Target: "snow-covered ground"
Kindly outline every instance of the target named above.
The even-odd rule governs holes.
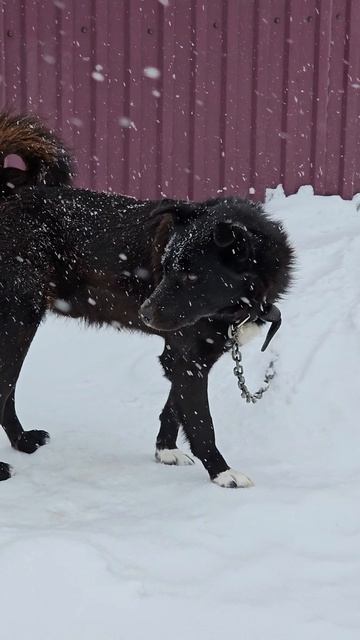
[[[25,425],[50,429],[51,443],[31,457],[11,450],[5,436],[1,435],[0,458],[14,465],[17,475],[1,485],[0,572],[1,577],[0,638],[36,640],[139,640],[167,639],[216,640],[223,637],[245,640],[357,640],[360,636],[360,217],[354,202],[345,202],[338,197],[316,197],[305,187],[297,195],[285,198],[278,188],[266,207],[275,217],[283,219],[298,252],[298,266],[294,288],[282,305],[283,326],[268,350],[278,354],[278,374],[269,393],[255,406],[244,405],[233,377],[231,359],[226,355],[215,367],[210,380],[210,400],[220,448],[229,462],[255,480],[254,489],[225,490],[210,483],[200,463],[190,467],[168,467],[154,463],[153,453],[159,413],[168,390],[156,357],[162,349],[161,340],[107,330],[87,330],[69,321],[50,319],[40,328],[24,367],[18,392],[19,413]],[[271,353],[260,354],[261,336],[243,348],[246,371],[252,388],[259,384]]]

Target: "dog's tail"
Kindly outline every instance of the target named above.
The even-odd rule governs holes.
[[[54,132],[44,126],[36,116],[16,116],[3,112],[0,116],[0,189],[3,196],[12,193],[22,187],[39,184],[45,184],[50,186],[70,185],[74,174],[71,156]]]

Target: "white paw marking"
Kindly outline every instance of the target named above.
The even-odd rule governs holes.
[[[161,463],[169,465],[189,465],[194,464],[194,461],[191,457],[184,453],[178,448],[172,449],[156,449],[155,456],[156,460]]]
[[[239,345],[242,346],[258,335],[261,331],[261,327],[253,322],[249,322],[244,325],[238,327],[236,334],[236,338]]]
[[[212,481],[222,487],[231,488],[246,488],[254,485],[250,478],[240,472],[239,472],[231,468],[217,475]]]

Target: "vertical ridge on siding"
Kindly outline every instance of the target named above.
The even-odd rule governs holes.
[[[108,141],[107,136],[109,111],[108,96],[109,75],[108,56],[108,31],[109,27],[108,20],[108,9],[109,3],[102,3],[92,0],[91,12],[95,27],[92,31],[91,62],[92,73],[91,84],[91,101],[92,113],[91,126],[92,156],[91,161],[92,185],[96,190],[108,189],[108,174],[109,174],[107,150],[109,142],[112,146],[113,141]]]
[[[75,90],[74,83],[74,57],[72,51],[72,45],[75,36],[74,27],[74,15],[66,4],[63,8],[59,7],[59,34],[58,47],[60,60],[59,63],[59,83],[58,90],[59,130],[63,132],[64,139],[74,157],[77,156],[74,149],[74,141],[79,124],[74,115],[74,94]]]
[[[159,119],[159,126],[158,130],[159,140],[157,160],[159,165],[157,175],[159,190],[159,195],[169,195],[174,193],[174,165],[173,160],[174,138],[174,84],[173,75],[175,71],[175,30],[176,8],[173,2],[170,6],[166,6],[161,5],[161,13],[159,19],[161,23],[161,35],[158,58],[158,66],[161,73],[161,83],[158,89],[159,95],[157,99],[158,105],[157,115]]]
[[[206,76],[207,54],[207,5],[204,0],[198,0],[195,4],[194,20],[195,28],[195,47],[194,51],[195,57],[195,100],[194,123],[193,152],[193,198],[196,199],[204,196],[203,182],[206,175],[205,148],[206,132],[206,124],[205,105],[207,104],[206,97]]]
[[[90,187],[92,179],[91,173],[92,163],[91,159],[92,151],[92,144],[91,135],[93,114],[91,110],[91,83],[92,79],[91,56],[91,31],[95,28],[91,11],[91,0],[78,0],[73,5],[73,72],[74,94],[73,99],[74,145],[74,150],[77,161],[77,183],[82,186]]]
[[[318,0],[315,10],[316,16],[314,46],[313,111],[312,115],[313,125],[311,155],[311,172],[312,182],[316,191],[322,193],[325,187],[326,155],[326,138],[328,121],[329,75],[331,40],[331,21],[333,6],[332,0]]]
[[[249,164],[249,176],[248,189],[250,196],[255,195],[256,191],[255,187],[256,177],[256,166],[257,162],[256,155],[256,143],[257,125],[256,118],[258,95],[258,78],[257,73],[258,63],[259,29],[259,24],[260,0],[254,0],[253,7],[253,27],[252,36],[253,40],[252,45],[252,49],[249,55],[252,61],[251,76],[251,86],[250,105],[251,105],[249,126],[250,130],[250,141]]]
[[[5,82],[5,49],[4,42],[5,38],[4,25],[4,5],[1,1],[0,6],[0,95],[1,105],[5,104],[6,97]]]
[[[341,161],[340,165],[339,186],[339,190],[343,192],[345,197],[351,197],[356,187],[356,175],[359,175],[359,165],[360,135],[354,135],[354,131],[359,130],[360,106],[360,63],[359,44],[356,40],[356,35],[359,31],[360,17],[360,3],[354,3],[348,0],[346,18],[347,23],[344,62],[344,82],[343,86],[344,94],[344,104],[342,122]]]
[[[24,31],[23,35],[24,49],[26,64],[24,69],[23,99],[26,111],[39,111],[39,77],[38,73],[39,59],[39,45],[37,36],[38,30],[38,3],[34,0],[28,0],[24,5],[23,9],[24,13]]]

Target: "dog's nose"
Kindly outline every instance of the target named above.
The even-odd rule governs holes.
[[[141,312],[140,313],[139,315],[144,324],[149,325],[150,325],[150,317],[145,314]]]
[[[153,315],[151,308],[151,304],[149,300],[146,300],[141,306],[139,312],[139,316],[144,323],[145,324],[150,326],[151,322]]]

